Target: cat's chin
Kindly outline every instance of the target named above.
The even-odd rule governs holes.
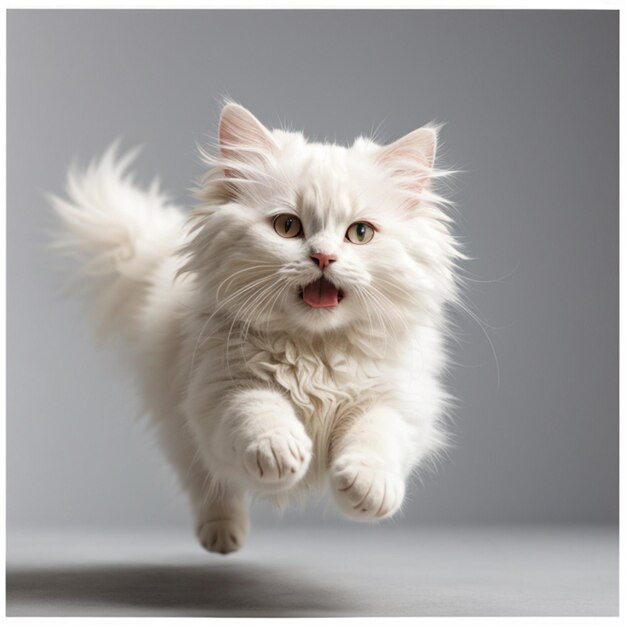
[[[336,305],[330,306],[310,306],[305,300],[301,291],[299,291],[297,297],[290,319],[300,332],[304,331],[313,335],[318,335],[347,328],[354,322],[354,316],[355,312],[352,310],[350,298],[347,298],[342,290],[341,297],[338,296]]]

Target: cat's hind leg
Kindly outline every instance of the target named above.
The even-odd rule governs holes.
[[[218,481],[208,470],[203,460],[202,455],[190,430],[181,420],[165,419],[161,416],[159,432],[162,445],[166,454],[178,477],[179,482],[187,493],[191,504],[195,534],[202,546],[208,551],[226,554],[240,549],[243,545],[249,529],[249,505],[244,493],[235,486]]]
[[[248,503],[243,493],[234,491],[230,487],[219,484],[213,484],[200,501],[194,503],[195,515],[195,532],[200,543],[207,551],[223,554],[227,554],[238,550],[243,546],[249,529],[249,520]]]

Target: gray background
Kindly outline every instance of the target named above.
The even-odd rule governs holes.
[[[118,365],[112,348],[95,349],[78,298],[60,295],[67,267],[46,249],[47,232],[54,224],[43,193],[62,191],[65,169],[74,158],[84,164],[122,133],[126,146],[145,145],[136,168],[143,182],[158,173],[177,202],[190,206],[190,186],[201,171],[194,142],[205,142],[216,131],[219,97],[228,95],[251,109],[266,123],[305,129],[309,136],[346,142],[382,124],[381,137],[389,141],[433,119],[447,123],[443,132],[445,164],[463,169],[450,190],[458,205],[458,230],[474,260],[464,265],[468,275],[483,282],[468,282],[467,294],[494,347],[500,373],[486,335],[468,315],[457,311],[458,336],[449,386],[460,402],[453,426],[457,446],[443,463],[413,486],[404,514],[396,523],[616,522],[618,513],[618,12],[319,11],[313,12],[195,11],[8,11],[8,293],[7,510],[9,528],[36,526],[158,526],[188,523],[187,507],[136,411],[132,383]],[[332,524],[340,518],[314,504],[307,512],[286,514]],[[256,516],[274,524],[278,515],[261,507]]]

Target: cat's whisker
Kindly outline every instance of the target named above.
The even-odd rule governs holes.
[[[275,306],[283,295],[285,294],[287,290],[290,285],[286,282],[277,292],[273,300],[271,301],[269,310],[267,314],[266,329],[265,328],[266,336],[269,332],[269,326],[272,320],[272,314]]]
[[[395,325],[387,312],[385,307],[383,306],[384,302],[381,301],[381,297],[385,297],[377,289],[370,285],[369,289],[367,291],[368,298],[370,298],[373,302],[373,309],[379,319],[382,328],[387,328],[393,335],[395,342],[398,343],[399,339],[395,327]],[[385,350],[387,345],[387,340],[386,333],[383,331],[383,338],[385,342]],[[385,318],[389,319],[390,324],[385,324],[383,320]],[[399,317],[400,322],[404,323],[403,319]]]
[[[259,291],[251,294],[233,316],[233,320],[230,326],[226,343],[226,349],[227,365],[230,372],[230,343],[234,327],[237,323],[242,324],[242,320],[237,318],[243,317],[243,315],[251,305],[254,306],[256,301],[257,301],[267,293],[272,287],[272,285],[267,285]],[[269,279],[274,278],[271,275]]]
[[[230,376],[231,369],[230,366],[230,345],[232,333],[234,326],[243,322],[239,319],[238,319],[246,305],[258,297],[260,291],[256,291],[251,294],[249,294],[241,305],[233,315],[232,320],[227,335],[225,349],[227,367]]]
[[[391,288],[396,293],[402,297],[409,304],[413,304],[415,300],[415,292],[407,290],[400,285],[396,284],[387,278],[377,273],[371,273],[375,278],[375,283],[381,283]]]
[[[204,332],[207,326],[211,320],[210,316],[202,326],[195,343],[192,355],[190,366],[190,378],[193,373],[194,363],[195,365],[195,360],[199,345],[202,338]]]
[[[496,374],[497,378],[496,383],[498,389],[500,385],[500,369],[499,360],[492,340],[483,324],[482,320],[464,303],[460,300],[455,304],[464,312],[477,324],[485,336],[492,352],[494,359],[496,370]]]
[[[383,313],[379,310],[380,306],[378,301],[372,293],[368,292],[367,295],[368,297],[373,299],[374,305],[371,307],[375,314],[379,322],[384,344],[383,349],[383,354],[386,354],[388,346],[387,334],[385,331],[386,326],[384,321],[384,317]],[[396,338],[395,333],[393,326],[390,326],[391,333],[394,333],[394,338]]]
[[[270,277],[264,277],[254,281],[242,287],[217,306],[213,312],[204,323],[196,340],[192,354],[190,369],[190,376],[193,371],[193,369],[198,349],[204,344],[205,339],[202,338],[207,326],[219,311],[231,301],[246,292],[261,284]]]
[[[262,329],[256,328],[259,320],[265,312],[265,309],[276,295],[275,285],[271,285],[274,288],[263,294],[263,297],[259,299],[247,314],[248,319],[242,330],[241,337],[242,344],[247,340],[250,329],[254,328],[260,333]]]
[[[244,345],[248,336],[249,329],[263,313],[263,308],[266,302],[270,300],[274,296],[273,289],[274,285],[270,285],[268,289],[266,289],[246,312],[246,316],[248,319],[242,328],[240,336],[242,355],[243,360],[245,361],[245,355],[243,352]]]
[[[211,317],[212,317],[225,306],[243,294],[261,285],[268,279],[272,278],[272,275],[268,275],[257,279],[250,283],[247,283],[225,299],[220,302],[216,301],[217,306],[214,311]]]
[[[406,332],[410,332],[410,328],[405,318],[405,314],[398,308],[396,304],[391,301],[386,295],[377,288],[371,284],[371,291],[376,294],[379,299],[382,298],[388,305],[390,307],[395,310],[398,320],[402,323],[403,327]]]
[[[216,300],[219,300],[219,295],[222,287],[225,283],[233,280],[235,276],[260,269],[265,269],[269,268],[274,269],[282,267],[280,264],[258,264],[253,266],[244,268],[231,274],[221,282],[218,286],[216,290],[215,295]]]
[[[371,316],[369,310],[370,308],[366,300],[362,291],[357,285],[352,288],[353,292],[362,304],[363,307],[366,312],[369,326],[370,330],[370,336],[374,336],[376,334]],[[386,351],[386,345],[385,348]]]

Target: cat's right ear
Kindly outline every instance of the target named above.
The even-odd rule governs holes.
[[[270,132],[250,111],[235,103],[229,103],[223,107],[220,118],[218,136],[221,156],[227,160],[243,163],[249,163],[262,156],[272,154],[278,147]]]
[[[392,176],[400,181],[403,186],[418,194],[424,189],[432,175],[437,143],[437,128],[433,126],[426,126],[413,131],[389,145],[382,148],[378,162],[389,169]]]

